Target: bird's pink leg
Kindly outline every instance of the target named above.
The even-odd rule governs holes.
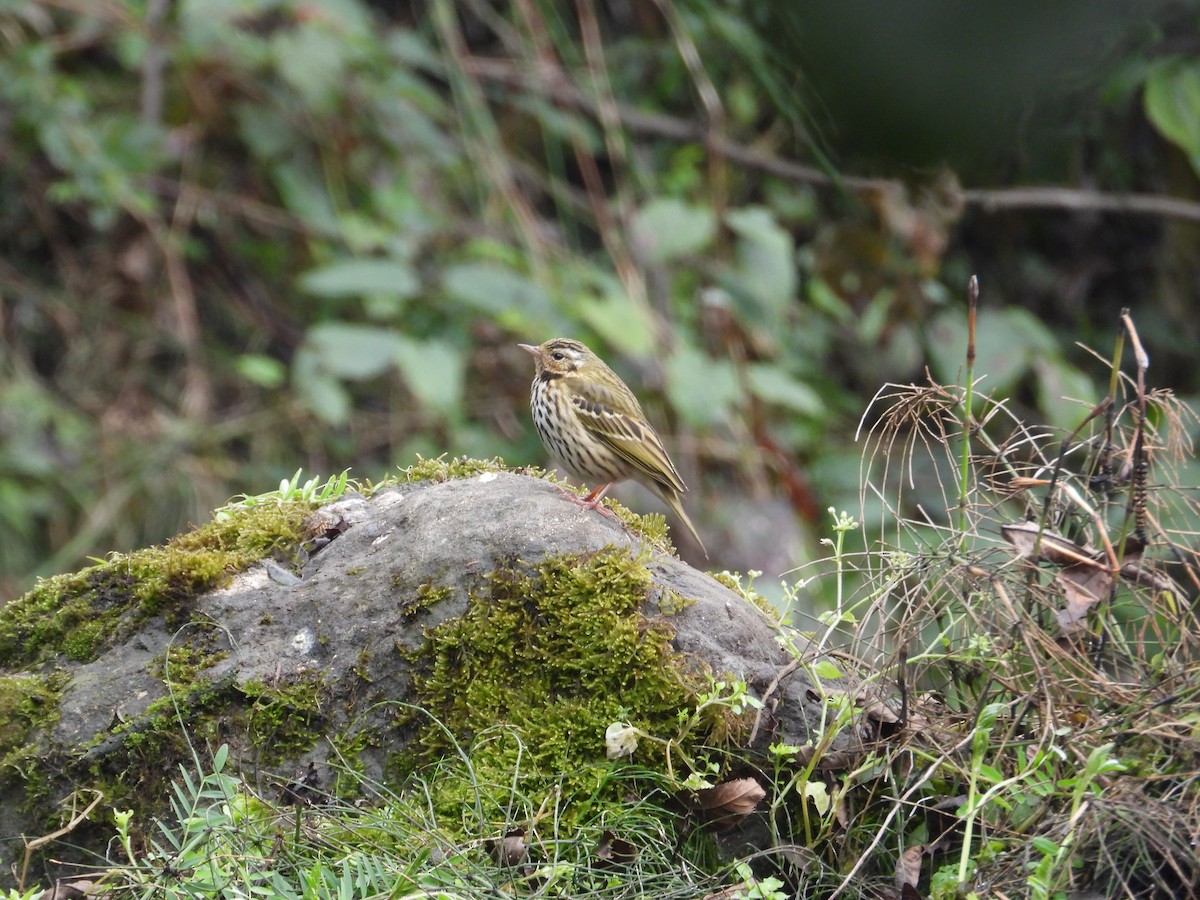
[[[572,501],[588,509],[594,509],[605,515],[615,519],[615,513],[599,504],[608,490],[612,485],[612,481],[597,486],[584,497],[580,497],[572,491],[560,487],[559,490]]]
[[[580,502],[589,508],[601,508],[599,505],[605,494],[612,485],[612,482],[608,482],[594,488],[586,497],[582,498]]]

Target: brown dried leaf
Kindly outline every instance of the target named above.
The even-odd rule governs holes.
[[[906,886],[910,886],[915,889],[920,879],[922,859],[926,849],[925,844],[916,844],[904,850],[897,862],[895,873],[895,882],[897,889],[902,890]]]
[[[608,865],[626,865],[636,861],[639,854],[638,848],[632,843],[616,836],[612,831],[606,829],[596,847],[595,854],[599,861]]]
[[[850,820],[850,816],[846,805],[844,792],[839,792],[835,795],[836,801],[833,808],[834,814],[834,819],[843,831],[849,830]]]
[[[723,828],[730,827],[739,820],[749,815],[766,795],[764,790],[755,779],[747,777],[732,780],[696,792],[696,804],[704,819]]]
[[[783,844],[775,847],[774,851],[791,865],[797,871],[803,872],[809,869],[817,860],[816,853],[811,849],[802,845],[790,844]]]
[[[899,723],[899,717],[885,702],[866,692],[860,692],[857,697],[857,703],[867,717],[882,724],[893,725]]]
[[[515,866],[520,864],[528,858],[528,846],[525,839],[525,829],[517,828],[507,832],[503,838],[490,840],[488,849],[497,865],[510,866]]]
[[[69,882],[59,882],[51,889],[41,894],[41,900],[83,900],[90,896],[95,884],[92,880],[81,879]]]
[[[711,788],[703,789],[697,792],[700,807],[708,812],[748,815],[765,796],[765,791],[754,778],[746,777],[721,783]]]
[[[1081,627],[1081,623],[1091,606],[1109,595],[1112,588],[1112,578],[1105,569],[1076,564],[1065,567],[1056,574],[1055,579],[1062,590],[1066,601],[1066,606],[1056,612],[1057,622],[1064,633],[1072,633]]]
[[[1001,535],[1011,543],[1020,558],[1029,558],[1061,565],[1081,564],[1094,566],[1099,565],[1101,556],[1095,549],[1079,545],[1048,529],[1040,530],[1037,522],[1026,522],[1015,525],[1006,525],[1001,527]],[[1035,543],[1037,547],[1036,557],[1034,553]],[[1039,530],[1042,536],[1038,542]]]

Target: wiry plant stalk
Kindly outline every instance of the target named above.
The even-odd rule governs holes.
[[[974,369],[976,354],[975,340],[979,289],[977,276],[972,275],[968,283],[967,295],[968,301],[968,324],[962,424],[963,428],[960,461],[960,478],[958,502],[960,540],[960,549],[965,549],[968,529],[967,512],[967,498],[970,486],[970,440],[974,420],[972,415],[974,376]]]

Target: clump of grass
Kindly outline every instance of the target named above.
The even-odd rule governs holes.
[[[855,810],[822,850],[848,872],[835,892],[852,895],[863,878],[888,874],[934,898],[984,891],[993,896],[1052,897],[1075,889],[1131,897],[1194,896],[1200,888],[1200,866],[1188,838],[1200,831],[1200,625],[1195,608],[1200,562],[1194,536],[1200,523],[1191,441],[1198,416],[1169,391],[1146,386],[1147,358],[1128,313],[1109,359],[1109,392],[1095,407],[1081,404],[1077,426],[1068,433],[1022,422],[1006,400],[936,383],[886,386],[865,417],[863,506],[883,510],[860,555],[842,555],[838,575],[862,585],[840,608],[831,645],[876,674],[875,693],[886,698],[896,721],[881,729],[866,779],[860,767],[836,789],[833,802]],[[1125,365],[1125,347],[1133,346],[1133,365]]]

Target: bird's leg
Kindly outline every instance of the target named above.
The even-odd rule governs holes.
[[[581,503],[589,508],[602,508],[599,505],[605,494],[612,485],[612,481],[597,486],[585,497],[581,499]]]
[[[615,519],[615,513],[599,504],[608,490],[612,485],[612,481],[597,486],[584,497],[579,496],[570,490],[559,487],[563,494],[574,502],[588,509],[594,509],[605,515]]]

